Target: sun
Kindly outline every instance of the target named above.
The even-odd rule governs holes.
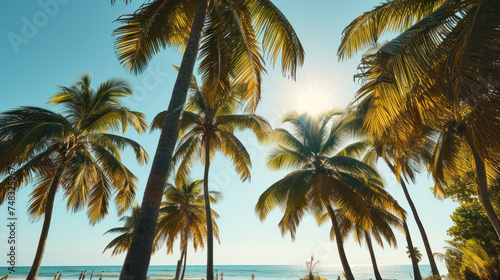
[[[307,113],[315,115],[335,107],[334,93],[328,91],[324,89],[314,88],[308,88],[295,93],[294,100],[293,109],[299,113]]]

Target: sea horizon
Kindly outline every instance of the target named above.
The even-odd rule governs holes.
[[[305,265],[214,265],[214,273],[220,274],[223,273],[226,280],[236,280],[251,279],[251,275],[254,274],[256,279],[265,279],[298,280],[306,275],[307,271]],[[118,279],[122,265],[104,265],[94,266],[88,265],[86,266],[42,266],[37,279],[44,280],[52,280],[57,271],[62,272],[62,280],[74,280],[78,279],[81,271],[87,270],[86,280],[90,280],[90,276],[93,270],[94,274],[92,280],[98,280],[101,271],[104,271],[103,280],[111,280]],[[413,269],[411,265],[380,265],[379,270],[383,279],[400,280],[411,280],[413,276]],[[174,278],[176,267],[175,265],[150,265],[148,272],[149,280],[158,279],[165,280]],[[343,279],[341,265],[327,264],[319,266],[315,270],[323,278],[330,280],[336,280],[339,276]],[[375,279],[371,265],[352,265],[351,267],[355,278],[361,280],[366,280]],[[205,278],[206,265],[186,265],[185,279],[198,279]],[[25,278],[29,272],[30,266],[18,266],[9,278]],[[429,265],[419,265],[421,273],[423,277],[430,276],[431,269]],[[7,267],[2,267],[3,275],[8,273]]]

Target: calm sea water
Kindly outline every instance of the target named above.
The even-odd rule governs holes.
[[[223,265],[214,267],[214,271],[224,274],[224,279],[229,280],[249,280],[254,273],[256,280],[269,280],[273,279],[284,280],[297,280],[305,276],[307,272],[304,265],[300,266],[288,265]],[[94,270],[96,275],[92,280],[98,280],[98,275],[104,270],[104,275],[103,280],[117,280],[122,266],[42,266],[39,273],[39,280],[52,280],[56,272],[60,271],[64,280],[77,280],[82,270],[87,270],[87,275],[85,280],[89,280],[91,274]],[[380,266],[379,269],[382,276],[385,279],[410,280],[410,273],[413,274],[411,265],[397,265],[395,266]],[[175,272],[175,266],[150,266],[148,273],[150,278],[161,279],[173,279]],[[336,280],[342,270],[341,266],[329,266],[325,265],[317,269],[321,277],[330,280]],[[371,266],[352,266],[351,268],[357,280],[365,280],[374,279],[373,271]],[[205,266],[201,265],[188,265],[186,269],[186,274],[185,279],[198,279],[205,278]],[[29,271],[30,267],[16,267],[16,272],[11,275],[10,279],[25,278]],[[420,268],[422,276],[430,275],[430,266],[421,264]],[[2,267],[0,277],[7,273],[7,268]]]

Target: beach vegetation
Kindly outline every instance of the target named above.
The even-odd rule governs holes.
[[[190,95],[180,123],[180,132],[181,136],[172,159],[174,165],[178,165],[177,171],[175,175],[175,183],[179,184],[187,179],[195,163],[200,160],[204,166],[203,190],[207,224],[207,273],[213,274],[213,229],[210,203],[209,178],[210,163],[217,152],[230,159],[236,171],[242,181],[250,180],[251,174],[251,161],[250,156],[244,145],[235,134],[236,131],[248,131],[255,135],[260,142],[264,141],[271,130],[270,124],[262,117],[253,113],[238,113],[246,103],[244,96],[247,89],[247,84],[235,85],[225,94],[213,97],[202,91],[203,87],[199,87],[193,77],[190,86]],[[156,116],[151,125],[151,130],[164,129],[163,124],[169,111],[164,111]]]
[[[198,0],[167,1],[156,0],[144,2],[134,13],[121,16],[117,21],[122,25],[114,31],[117,58],[130,73],[139,74],[145,70],[151,60],[162,48],[171,47],[182,52],[183,57],[164,120],[163,128],[153,162],[150,175],[144,193],[139,220],[131,247],[124,264],[121,279],[136,279],[145,280],[154,240],[155,228],[163,191],[172,165],[172,157],[179,134],[180,122],[196,60],[200,59],[199,73],[203,80],[203,91],[220,97],[230,91],[233,83],[247,83],[248,90],[245,96],[250,105],[249,109],[254,109],[260,99],[262,76],[265,72],[264,54],[272,64],[279,63],[283,74],[295,78],[297,68],[303,64],[305,52],[291,24],[282,12],[269,0],[244,0],[240,1]],[[207,259],[207,280],[213,280],[212,259]],[[131,0],[123,0],[127,4]]]
[[[138,178],[121,162],[120,152],[126,148],[132,148],[138,163],[143,164],[148,161],[148,154],[140,144],[129,138],[115,134],[120,131],[124,135],[130,125],[139,133],[146,132],[148,126],[142,113],[130,110],[122,104],[122,99],[132,95],[132,89],[126,81],[121,79],[109,79],[101,83],[97,89],[91,88],[91,76],[86,74],[69,87],[60,86],[57,93],[51,97],[49,103],[62,109],[61,113],[38,107],[26,106],[0,113],[0,150],[2,154],[0,161],[0,174],[6,174],[10,168],[16,169],[12,175],[16,183],[14,185],[16,191],[26,185],[33,184],[34,188],[30,195],[28,213],[33,221],[43,218],[43,224],[34,260],[27,278],[32,280],[37,278],[45,249],[52,218],[55,196],[60,190],[66,202],[66,208],[72,213],[85,209],[90,224],[94,225],[100,221],[108,214],[110,201],[114,202],[120,215],[133,205]],[[9,185],[9,176],[0,182],[0,204],[5,201]]]

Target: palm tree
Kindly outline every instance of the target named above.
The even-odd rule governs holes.
[[[263,141],[270,130],[270,124],[263,118],[253,113],[237,114],[237,110],[243,105],[241,98],[242,90],[247,87],[234,86],[227,94],[215,99],[209,99],[205,93],[201,91],[195,83],[191,83],[191,95],[182,118],[180,132],[182,136],[176,149],[173,159],[174,164],[180,163],[176,175],[176,184],[186,180],[191,168],[198,159],[202,159],[205,167],[204,174],[204,200],[207,216],[207,279],[213,278],[213,234],[208,182],[210,163],[216,151],[220,151],[232,160],[237,172],[243,181],[250,179],[251,159],[244,146],[234,134],[234,130],[251,130],[257,137],[259,141]],[[155,117],[152,123],[152,130],[162,127],[169,111],[164,111]]]
[[[411,251],[409,246],[406,246],[407,250],[408,257],[411,258],[411,256],[412,252],[415,256],[417,260],[417,262],[420,262],[422,259],[422,255],[420,251],[419,251],[417,247],[412,247]]]
[[[345,239],[352,233],[354,236],[354,240],[361,246],[362,241],[364,240],[369,251],[376,280],[382,280],[377,264],[375,254],[373,249],[372,240],[373,239],[382,247],[384,247],[384,240],[391,246],[397,247],[397,243],[396,238],[392,229],[394,227],[403,231],[401,219],[397,216],[402,214],[404,219],[404,210],[400,209],[396,215],[386,209],[379,207],[367,202],[371,215],[373,226],[368,230],[367,230],[351,221],[339,210],[336,211],[336,216],[339,221],[339,225],[342,234],[342,238]],[[394,200],[393,204],[398,204]]]
[[[499,66],[496,58],[499,54],[500,43],[497,39],[500,35],[498,24],[500,17],[500,3],[491,0],[475,1],[448,1],[444,0],[424,1],[386,1],[357,18],[345,29],[342,43],[339,49],[339,58],[348,58],[356,52],[375,42],[384,32],[402,32],[399,36],[386,44],[362,66],[365,75],[370,77],[364,91],[379,90],[381,98],[376,101],[384,113],[378,117],[379,127],[394,127],[397,119],[408,118],[413,125],[433,128],[439,135],[431,171],[439,189],[446,185],[446,176],[456,175],[456,168],[449,168],[450,174],[444,174],[443,166],[456,165],[464,155],[473,159],[477,182],[477,193],[490,220],[500,239],[500,220],[492,207],[488,192],[488,177],[494,177],[498,172],[497,168],[498,152],[500,148],[500,128],[499,115],[500,95],[498,89],[500,83]],[[408,130],[400,123],[398,131]],[[459,146],[465,147],[465,154],[458,150]]]
[[[95,90],[90,87],[91,79],[89,75],[83,75],[79,81],[69,87],[61,86],[58,93],[51,98],[49,103],[63,106],[64,115],[37,107],[23,107],[5,112],[0,115],[0,148],[2,155],[0,162],[0,174],[6,174],[12,165],[16,167],[14,175],[16,189],[35,181],[35,187],[32,193],[28,210],[32,219],[44,218],[43,226],[34,261],[27,279],[36,280],[45,248],[51,220],[55,195],[60,187],[67,201],[67,209],[75,212],[87,207],[87,214],[90,224],[94,225],[107,215],[112,192],[116,192],[114,200],[120,216],[134,201],[137,178],[120,162],[120,151],[126,147],[133,147],[138,163],[145,163],[148,158],[146,151],[137,143],[130,139],[110,133],[121,129],[124,134],[128,125],[132,125],[139,133],[148,128],[142,113],[131,111],[122,106],[120,98],[132,95],[132,90],[126,81],[118,79],[111,79],[104,82]],[[0,182],[0,202],[4,202],[7,196],[9,184],[9,177]]]
[[[315,266],[319,263],[319,259],[318,261],[314,261],[314,257],[312,256],[311,255],[311,260],[307,262],[306,263],[306,267],[308,271],[308,276],[309,280],[314,280],[314,270]]]
[[[386,193],[381,191],[382,183],[376,171],[368,165],[350,156],[367,147],[367,142],[355,142],[340,150],[343,141],[346,137],[346,129],[344,120],[333,120],[339,113],[327,112],[315,117],[305,114],[292,113],[285,118],[284,122],[290,124],[293,129],[292,133],[284,129],[276,129],[270,139],[279,146],[270,155],[267,163],[270,169],[276,170],[283,169],[293,169],[293,171],[267,189],[259,198],[255,210],[262,222],[272,210],[278,206],[284,210],[284,215],[279,224],[282,235],[290,232],[293,241],[298,226],[306,211],[311,212],[320,221],[323,213],[327,212],[332,223],[333,231],[346,277],[349,280],[354,279],[345,254],[341,233],[334,207],[340,208],[348,219],[358,224],[365,229],[371,228],[373,223],[369,209],[362,197],[370,197],[375,205],[395,209],[396,205],[392,205],[393,199]],[[333,128],[328,129],[331,123]]]
[[[414,278],[417,280],[421,280],[422,278],[419,268],[418,263],[419,261],[416,255],[414,250],[410,250],[406,253],[408,253],[412,263],[414,274]],[[406,220],[403,220],[402,224],[405,232],[405,236],[408,244],[407,248],[414,248],[409,229]]]
[[[440,276],[426,232],[415,205],[411,197],[405,182],[409,180],[415,182],[415,174],[419,171],[419,167],[428,164],[432,161],[432,155],[435,142],[430,136],[431,132],[429,129],[421,129],[412,125],[407,118],[402,118],[397,125],[399,129],[404,126],[404,135],[395,129],[380,128],[378,121],[373,119],[374,113],[379,113],[383,110],[378,102],[380,98],[378,91],[364,91],[368,88],[367,84],[358,91],[360,94],[355,105],[354,110],[350,112],[350,127],[353,131],[371,139],[371,148],[367,155],[374,163],[377,159],[382,158],[400,184],[418,227],[434,277],[440,277]]]
[[[115,30],[116,39],[115,44],[117,56],[126,69],[138,75],[146,69],[149,61],[162,48],[168,47],[180,48],[184,53],[164,122],[162,131],[145,191],[138,226],[135,231],[132,244],[123,266],[120,280],[135,279],[145,280],[154,240],[156,222],[161,201],[161,195],[165,187],[168,172],[172,164],[172,157],[179,133],[180,120],[185,102],[189,85],[199,50],[201,50],[200,73],[204,80],[205,90],[222,95],[229,90],[233,79],[239,82],[248,82],[250,91],[246,97],[251,100],[254,108],[260,98],[261,76],[265,73],[264,62],[258,39],[261,38],[263,50],[274,65],[280,56],[283,74],[295,77],[297,67],[303,64],[304,51],[296,33],[290,23],[277,7],[269,0],[241,0],[228,5],[226,1],[198,0],[171,1],[167,0],[146,1],[134,14],[125,15],[118,20],[123,25]],[[212,280],[214,276],[210,275],[207,280]],[[124,0],[127,4],[131,0]]]
[[[449,245],[444,247],[446,248],[446,254],[437,254],[438,258],[445,262],[450,274],[458,279],[486,279],[491,280],[500,279],[500,270],[498,269],[500,265],[500,257],[489,255],[477,239],[469,239],[464,242],[458,241],[446,241]]]
[[[121,227],[117,227],[109,230],[104,234],[113,233],[119,233],[121,234],[114,239],[107,245],[103,251],[104,252],[109,249],[113,249],[111,256],[116,255],[125,252],[129,249],[132,239],[132,235],[133,231],[137,224],[138,217],[140,212],[140,206],[137,204],[132,208],[130,216],[124,216],[118,220],[125,224]]]
[[[175,279],[184,279],[184,275],[186,267],[188,241],[192,240],[194,249],[200,248],[204,248],[204,243],[207,238],[207,220],[205,212],[203,188],[201,187],[203,180],[185,181],[181,179],[177,186],[169,185],[164,194],[165,199],[160,210],[160,217],[158,221],[157,232],[157,244],[155,249],[159,249],[164,241],[167,247],[167,253],[172,253],[175,239],[180,236],[181,257],[178,263]],[[214,237],[219,241],[218,231],[218,227],[214,219],[220,216],[213,210],[211,210]],[[217,203],[221,196],[220,192],[210,191],[209,199],[211,203]],[[184,267],[182,272],[182,276],[179,277],[182,262]]]

